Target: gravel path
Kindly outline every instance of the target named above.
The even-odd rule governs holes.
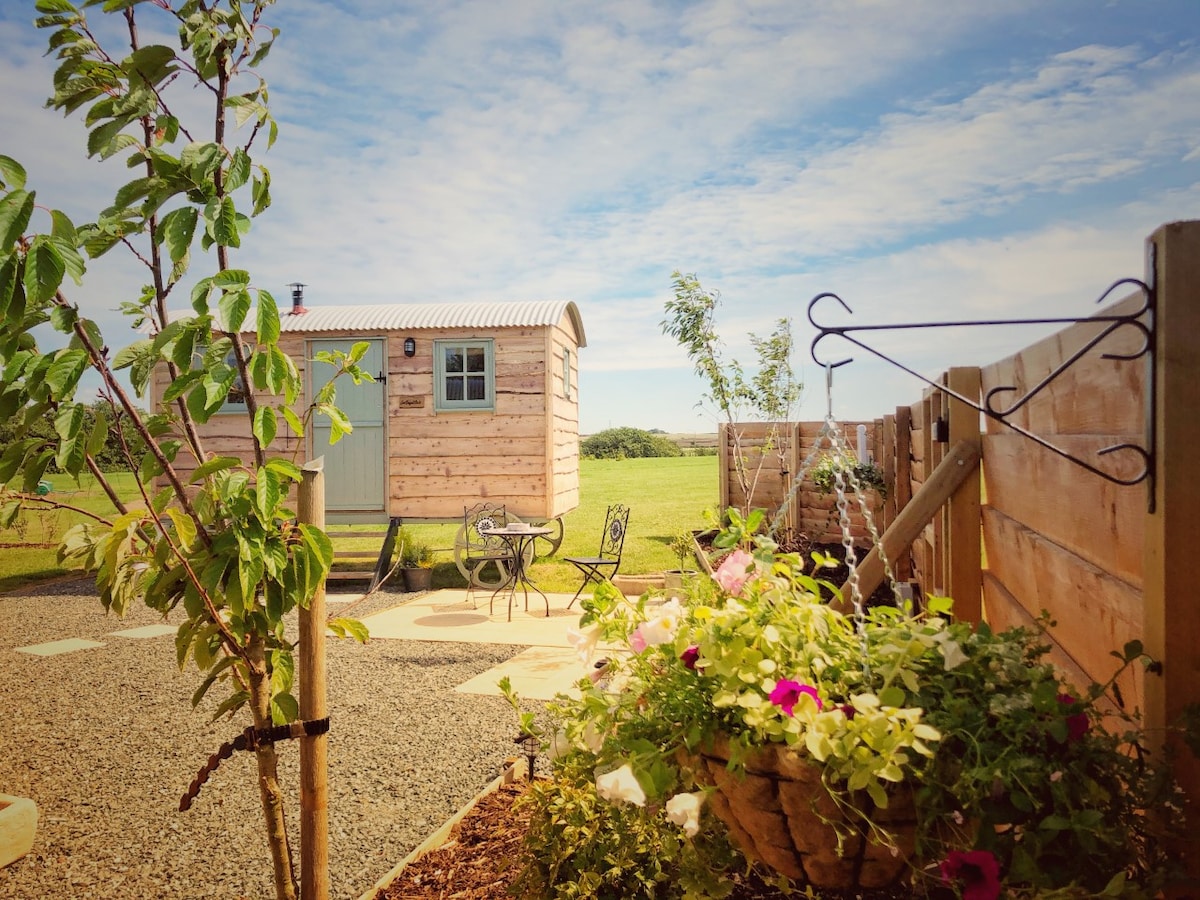
[[[210,753],[249,724],[248,714],[209,725],[213,701],[192,711],[189,698],[201,679],[193,666],[180,673],[171,635],[140,640],[111,636],[111,632],[162,621],[142,606],[122,620],[106,617],[88,581],[72,581],[0,597],[0,792],[34,798],[41,814],[32,853],[0,871],[0,898],[270,898],[274,895],[251,754],[238,752],[215,772],[188,813],[176,811],[180,796]],[[334,898],[357,898],[499,772],[504,759],[514,753],[515,716],[503,698],[455,693],[455,686],[522,651],[514,646],[374,640],[366,646],[333,639],[328,643],[330,800],[330,864]],[[298,856],[298,746],[290,741],[279,745],[291,843]],[[70,637],[101,641],[105,646],[43,658],[12,649]],[[380,594],[353,608],[358,617],[403,601],[402,595]]]

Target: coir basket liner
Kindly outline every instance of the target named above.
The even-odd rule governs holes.
[[[846,793],[836,802],[822,782],[821,772],[804,753],[776,744],[749,750],[743,758],[745,771],[729,771],[730,740],[719,735],[710,746],[686,759],[699,780],[718,789],[711,795],[712,810],[728,826],[731,836],[746,855],[801,883],[824,889],[882,888],[899,882],[908,871],[908,861],[915,849],[916,815],[911,791],[903,788],[889,795],[888,808],[877,808],[865,792]],[[868,825],[852,810],[859,810],[892,836],[892,847],[872,838]],[[844,835],[839,856],[838,830]],[[841,802],[854,808],[849,811],[841,807]]]

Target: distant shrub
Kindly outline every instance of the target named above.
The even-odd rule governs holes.
[[[587,438],[581,443],[581,453],[585,458],[608,459],[659,457],[677,457],[682,455],[680,448],[670,440],[643,430],[629,427],[620,427],[605,430]]]

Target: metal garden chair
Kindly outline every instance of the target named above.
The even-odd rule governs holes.
[[[486,501],[464,509],[463,524],[456,542],[456,553],[467,578],[467,598],[475,608],[473,592],[477,588],[492,591],[507,583],[513,571],[513,558],[509,545],[501,538],[483,533],[487,529],[504,528],[510,520],[504,504],[494,504]]]
[[[593,557],[564,557],[565,561],[569,562],[576,566],[584,576],[582,583],[567,607],[569,609],[590,582],[601,582],[615,574],[619,568],[630,512],[629,508],[622,504],[613,504],[608,507],[598,555]]]

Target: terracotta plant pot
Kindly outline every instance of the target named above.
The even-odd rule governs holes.
[[[432,589],[432,583],[433,569],[426,567],[401,569],[406,592],[424,592]]]
[[[887,887],[900,881],[908,870],[908,862],[915,850],[916,814],[911,790],[902,790],[890,796],[888,808],[877,808],[865,792],[843,795],[841,801],[866,813],[874,823],[891,833],[899,851],[872,840],[863,821],[834,801],[822,781],[820,769],[803,753],[776,744],[756,749],[745,757],[745,774],[728,771],[729,740],[720,736],[709,750],[687,758],[700,781],[718,788],[711,796],[712,810],[727,826],[733,840],[748,857],[760,861],[801,884],[829,890],[868,889]],[[836,823],[844,836],[840,855],[837,831],[831,823]]]
[[[686,580],[696,577],[700,573],[695,570],[669,570],[664,573],[664,588],[668,591],[682,591]]]

